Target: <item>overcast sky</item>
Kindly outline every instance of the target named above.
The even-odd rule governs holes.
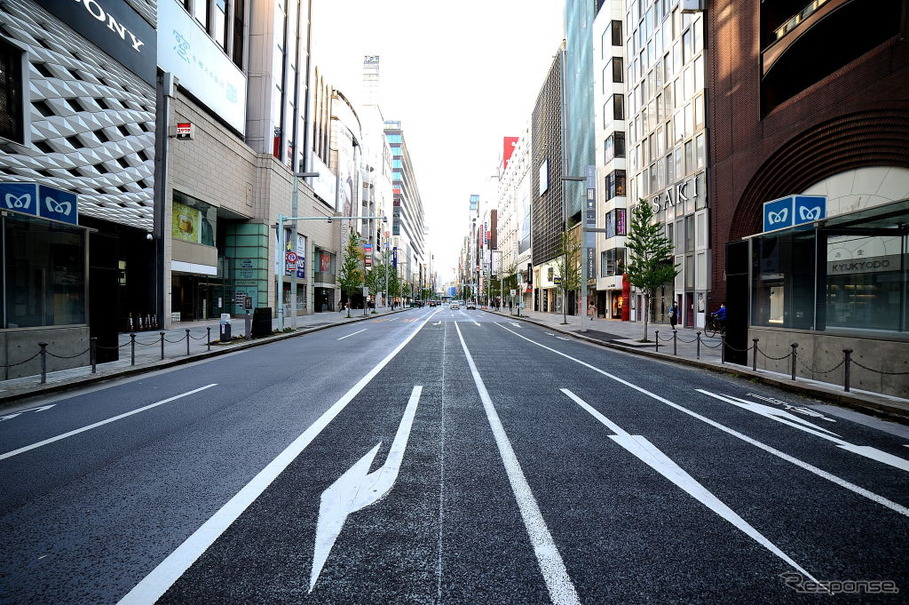
[[[448,3],[425,0],[313,0],[313,58],[329,82],[356,103],[360,100],[363,56],[379,54],[382,95],[381,109],[386,120],[400,120],[414,167],[429,230],[428,249],[434,255],[433,268],[443,282],[451,278],[468,225],[469,195],[486,193],[489,176],[494,175],[504,136],[519,136],[530,117],[534,103],[563,37],[563,0],[464,0]]]

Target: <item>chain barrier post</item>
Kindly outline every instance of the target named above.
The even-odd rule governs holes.
[[[851,355],[854,349],[844,349],[843,352],[845,357],[844,362],[845,365],[844,370],[844,388],[845,392],[849,392],[851,384]]]
[[[91,373],[95,374],[97,370],[97,343],[98,337],[90,337],[90,355]]]
[[[131,345],[131,366],[135,366],[135,355],[136,337],[136,333],[130,333]]]
[[[163,361],[165,357],[165,334],[164,330],[159,332],[160,336],[160,342],[161,360]]]
[[[725,365],[725,335],[721,333],[721,342],[720,346],[721,356],[721,363]]]
[[[207,326],[207,350],[210,351],[211,349],[211,326]],[[247,315],[248,317],[248,313],[247,311]],[[248,334],[248,329],[247,332]]]
[[[753,340],[753,346],[754,352],[753,350],[752,370],[756,372],[757,357],[758,351],[758,344],[759,339],[755,338],[751,340]]]
[[[659,330],[655,330],[655,339],[656,347],[655,351],[659,353]]]
[[[701,342],[700,338],[701,336],[701,332],[697,330],[696,335],[696,359],[700,360],[700,348]]]
[[[190,329],[186,328],[188,329],[185,329],[186,333],[186,354],[190,356]]]
[[[791,364],[791,380],[795,381],[796,377],[797,357],[798,343],[793,343],[790,345],[792,349],[791,356],[792,357]]]
[[[677,331],[674,327],[673,330],[673,355],[677,357]]]
[[[49,344],[45,342],[39,342],[40,352],[40,361],[41,373],[40,384],[46,384],[46,375],[47,371],[46,364],[46,357],[47,353],[46,348]]]

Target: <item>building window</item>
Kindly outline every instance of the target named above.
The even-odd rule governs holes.
[[[624,170],[615,170],[607,175],[605,178],[605,187],[604,191],[607,200],[617,196],[625,196],[626,178],[626,174]]]
[[[611,81],[614,83],[620,83],[624,82],[624,63],[622,57],[614,57],[611,61]]]
[[[23,52],[0,38],[0,136],[24,145],[23,78],[22,66],[23,58]]]
[[[5,312],[2,328],[14,328],[86,324],[86,232],[83,228],[12,213],[3,219],[3,245],[5,253],[5,278],[4,282]]]
[[[226,0],[215,0],[214,15],[214,21],[212,31],[212,35],[216,43],[222,48],[226,48],[227,28],[226,10],[227,12]]]
[[[607,163],[616,158],[624,158],[626,154],[625,143],[625,132],[613,132],[604,140],[604,163]]]
[[[233,61],[238,67],[243,68],[244,34],[244,22],[245,0],[234,0],[233,5],[233,42],[232,57]]]
[[[625,120],[624,95],[620,94],[615,94],[612,98],[612,114],[614,120]]]

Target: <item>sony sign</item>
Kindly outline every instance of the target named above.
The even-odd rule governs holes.
[[[156,34],[153,27],[124,2],[115,0],[35,0],[39,5],[101,49],[150,85],[155,86],[156,70]]]

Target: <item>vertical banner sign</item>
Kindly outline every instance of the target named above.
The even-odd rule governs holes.
[[[594,165],[586,165],[586,180],[585,223],[587,229],[596,229],[596,170]],[[587,270],[586,273],[588,280],[595,279],[596,275],[595,262],[595,232],[588,230],[583,244]]]
[[[364,250],[365,266],[370,267],[372,264],[372,244],[364,244]]]

